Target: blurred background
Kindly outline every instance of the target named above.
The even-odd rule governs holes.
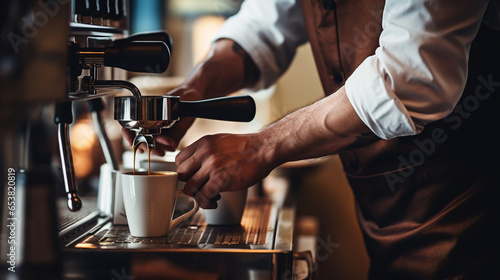
[[[324,160],[311,163],[298,163],[290,169],[295,175],[299,193],[297,216],[308,216],[316,218],[319,224],[317,255],[320,279],[366,279],[368,262],[361,234],[355,217],[353,196],[342,171],[342,167],[337,156],[332,156]],[[208,51],[212,39],[226,19],[238,12],[242,0],[150,0],[146,1],[130,0],[129,25],[131,34],[150,31],[164,30],[170,34],[174,43],[172,58],[169,68],[164,74],[129,74],[127,78],[137,85],[144,95],[160,95],[166,93],[180,84],[196,64],[204,58]],[[310,46],[307,44],[300,47],[292,64],[286,73],[274,86],[259,92],[248,92],[244,91],[234,94],[252,94],[257,104],[257,116],[251,123],[234,123],[209,120],[197,120],[181,143],[181,148],[207,134],[223,132],[241,133],[257,131],[266,125],[299,108],[312,103],[321,98],[323,94],[315,66]],[[99,166],[105,162],[97,140],[90,118],[86,113],[78,114],[78,108],[75,113],[76,119],[71,130],[73,157],[81,192],[91,192],[97,188],[99,171]],[[123,140],[118,123],[113,120],[112,110],[108,110],[109,118],[106,129],[119,155],[130,148]]]

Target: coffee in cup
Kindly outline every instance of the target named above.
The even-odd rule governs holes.
[[[177,166],[175,162],[171,160],[159,159],[144,159],[139,162],[139,165],[140,169],[146,170],[147,168],[150,172],[159,171],[172,171],[176,172],[177,168]],[[179,180],[178,183],[178,189],[181,190],[184,188],[185,182]]]

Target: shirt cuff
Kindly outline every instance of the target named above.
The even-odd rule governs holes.
[[[391,88],[391,82],[387,77],[376,56],[372,55],[365,60],[346,81],[345,88],[347,96],[354,109],[360,118],[371,130],[374,134],[383,139],[389,139],[403,136],[414,135],[420,132],[422,128],[414,123],[405,107],[396,95]]]

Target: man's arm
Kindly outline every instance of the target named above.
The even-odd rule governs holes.
[[[205,136],[180,152],[176,159],[181,180],[187,180],[184,190],[186,194],[195,196],[202,208],[213,208],[217,206],[214,200],[220,192],[247,188],[256,183],[269,174],[271,170],[288,161],[317,157],[336,153],[346,148],[369,143],[377,139],[360,119],[347,98],[343,87],[335,93],[309,106],[292,113],[258,133],[241,135],[227,134],[221,134]]]
[[[189,91],[196,90],[198,99],[205,99],[223,96],[237,91],[243,88],[250,87],[259,79],[259,71],[255,64],[247,53],[235,42],[229,39],[220,39],[213,43],[211,50],[205,59],[193,69],[191,73],[180,88]]]
[[[269,86],[286,70],[293,58],[296,47],[306,42],[307,38],[300,5],[294,0],[251,0],[243,3],[238,14],[228,19],[216,36],[210,52],[205,60],[195,67],[184,83],[177,89],[167,94],[180,96],[181,100],[196,100],[223,96],[246,87],[256,91]],[[165,150],[174,150],[194,119],[184,118],[169,129],[164,131],[163,135],[155,137],[157,146],[153,153],[162,156]],[[124,128],[123,133],[128,142],[132,142],[134,134]]]
[[[361,120],[354,110],[346,95],[345,88],[341,87],[337,92],[295,112],[285,117],[280,121],[268,127],[261,132],[261,137],[263,145],[271,147],[272,153],[270,153],[278,165],[290,161],[312,158],[337,153],[343,150],[351,148],[360,147],[379,139],[370,130]]]

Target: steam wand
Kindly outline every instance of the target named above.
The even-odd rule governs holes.
[[[58,127],[57,131],[58,133],[58,141],[64,185],[68,200],[67,205],[70,211],[76,212],[80,210],[82,206],[81,198],[78,196],[72,156],[69,133],[69,126],[73,121],[71,101],[65,101],[56,104],[55,116],[54,120]]]
[[[69,129],[70,125],[73,121],[72,108],[72,101],[65,101],[56,104],[56,109],[54,121],[58,126],[58,145],[61,161],[63,180],[68,199],[67,204],[69,211],[76,212],[81,209],[82,205],[81,199],[78,195],[76,180],[73,163],[70,140],[69,133]],[[90,78],[82,80],[89,89],[100,88],[121,88],[128,89],[134,96],[134,98],[140,98],[141,94],[138,88],[132,83],[125,81],[108,81],[104,80],[94,81],[93,77],[88,77]],[[117,162],[113,159],[110,150],[109,155],[109,160],[115,169],[116,168]],[[154,148],[154,140],[151,135],[151,139],[148,139],[149,142],[145,142],[149,147],[151,142]],[[98,118],[99,125],[103,126]],[[102,136],[106,138],[104,134]]]

